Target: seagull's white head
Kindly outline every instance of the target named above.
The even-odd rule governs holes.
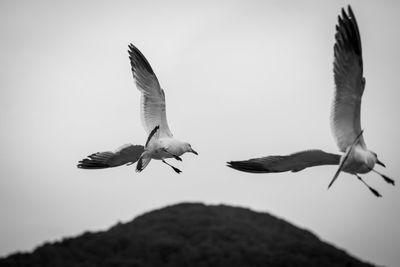
[[[190,152],[197,155],[199,154],[193,149],[189,143],[184,143],[184,151],[186,152]]]

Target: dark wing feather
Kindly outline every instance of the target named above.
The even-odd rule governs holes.
[[[77,166],[78,168],[87,169],[101,169],[106,168],[115,167],[127,164],[131,164],[137,161],[144,150],[144,147],[140,145],[133,145],[129,144],[122,147],[118,149],[114,152],[109,151],[105,152],[99,152],[95,153],[80,161]]]
[[[149,135],[145,145],[145,147],[148,147],[149,144],[152,139],[158,131],[159,130],[159,126],[157,125],[151,132]]]
[[[290,155],[284,156],[270,156],[258,158],[251,159],[243,161],[231,161],[227,163],[229,167],[241,171],[255,173],[265,173],[284,172],[289,171],[296,172],[304,169],[310,167],[321,165],[335,165],[339,164],[340,160],[340,155],[335,154],[327,153],[321,150],[308,150],[295,153]]]

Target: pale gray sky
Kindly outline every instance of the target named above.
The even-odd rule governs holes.
[[[387,166],[385,173],[400,183],[399,144],[400,83],[398,77],[400,48],[400,3],[396,1],[181,1],[67,1],[4,1],[0,1],[0,124],[1,159],[0,178],[0,256],[17,251],[30,250],[46,241],[54,241],[66,236],[74,236],[88,230],[104,230],[119,221],[127,221],[144,212],[170,204],[186,201],[199,201],[211,204],[224,203],[272,213],[301,227],[311,230],[323,239],[345,249],[353,255],[382,265],[393,266],[400,262],[399,187],[391,187],[375,174],[364,175],[365,179],[383,194],[384,199],[376,199],[356,178],[344,173],[328,192],[326,188],[336,170],[334,166],[319,167],[295,173],[257,175],[238,172],[225,167],[226,161],[276,154],[285,154],[309,148],[320,148],[330,152],[338,152],[330,131],[329,120],[334,85],[332,66],[335,25],[341,7],[351,3],[360,27],[367,84],[362,103],[362,123],[367,144]],[[140,174],[135,173],[134,166],[95,171],[76,169],[77,161],[94,152],[114,149],[125,143],[143,144],[147,137],[140,121],[139,110],[140,94],[133,83],[126,47],[131,41],[148,59],[166,92],[168,123],[176,138],[190,142],[199,155],[183,155],[183,162],[173,162],[184,172],[179,175],[160,162],[154,161]]]

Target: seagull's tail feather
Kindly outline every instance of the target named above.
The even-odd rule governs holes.
[[[150,163],[151,159],[150,155],[149,155],[146,150],[140,157],[137,163],[136,168],[136,172],[140,172],[144,170],[149,163]]]

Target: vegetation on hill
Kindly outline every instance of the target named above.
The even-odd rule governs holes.
[[[335,266],[373,266],[351,257],[343,251],[321,241],[316,236],[309,232],[298,228],[282,220],[265,213],[257,213],[247,209],[225,206],[208,206],[201,204],[195,204],[183,203],[150,212],[138,217],[129,223],[118,224],[107,231],[94,233],[87,233],[75,238],[68,238],[52,244],[48,243],[39,247],[31,253],[17,253],[0,260],[0,266],[63,267],[90,267],[95,266],[120,267],[124,266],[137,267],[178,267],[182,266],[195,267],[274,266],[280,267],[299,266],[322,266],[326,267]]]

